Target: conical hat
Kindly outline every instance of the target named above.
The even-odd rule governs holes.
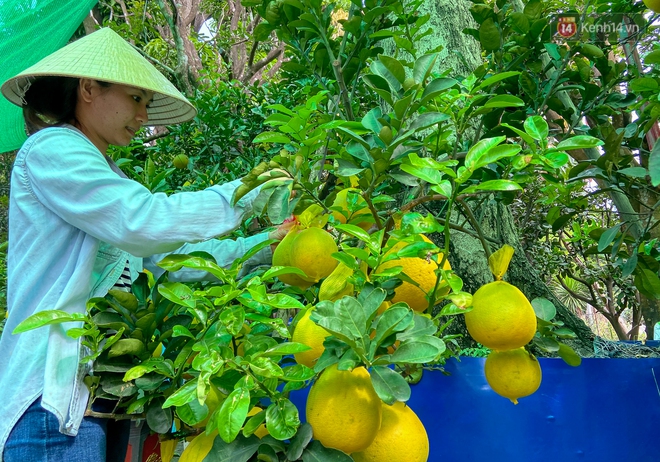
[[[41,76],[57,76],[85,78],[126,85],[155,92],[154,100],[148,109],[149,120],[147,125],[165,125],[181,123],[192,119],[196,114],[195,108],[176,88],[172,83],[145,58],[115,32],[109,28],[103,28],[69,44],[47,56],[32,66],[6,81],[0,90],[7,99],[18,106],[23,106],[23,98],[34,78]]]

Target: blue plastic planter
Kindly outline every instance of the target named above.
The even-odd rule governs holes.
[[[660,462],[660,359],[584,359],[580,367],[567,366],[561,359],[540,359],[543,377],[541,386],[534,395],[520,399],[518,406],[494,393],[487,384],[483,371],[484,358],[462,358],[460,362],[452,359],[446,367],[450,377],[436,371],[426,372],[420,383],[413,386],[409,404],[425,425],[430,441],[429,462]],[[291,398],[301,411],[301,420],[304,421],[305,402],[308,390],[299,390]]]

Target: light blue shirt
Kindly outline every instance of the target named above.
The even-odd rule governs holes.
[[[267,239],[266,233],[235,241],[213,239],[237,228],[250,210],[257,191],[251,192],[234,207],[230,207],[231,196],[239,181],[211,187],[202,191],[173,194],[153,193],[140,184],[117,174],[110,166],[100,151],[80,132],[72,127],[45,128],[29,138],[17,155],[12,173],[9,214],[8,281],[8,318],[0,343],[0,391],[3,401],[0,407],[0,458],[12,428],[30,404],[41,395],[43,406],[57,416],[62,434],[76,435],[87,404],[89,393],[83,382],[87,369],[80,365],[80,341],[69,338],[64,332],[78,323],[48,326],[14,336],[11,332],[22,320],[36,312],[53,309],[84,314],[88,298],[104,296],[119,278],[128,259],[133,279],[143,267],[159,275],[164,271],[154,265],[167,253],[187,253],[198,249],[212,254],[220,265],[227,266],[255,245]],[[171,280],[205,280],[206,272],[183,270],[173,274]],[[269,245],[250,260],[250,265],[269,264],[272,256]]]

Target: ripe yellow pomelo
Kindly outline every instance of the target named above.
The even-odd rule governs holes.
[[[202,433],[196,436],[186,447],[179,458],[179,462],[201,462],[209,453],[213,445],[213,443],[218,434],[217,430],[208,435]]]
[[[423,312],[428,307],[429,303],[426,297],[435,287],[436,279],[435,270],[439,267],[435,261],[417,257],[390,260],[382,264],[376,269],[376,274],[389,268],[399,266],[403,267],[402,272],[419,284],[419,288],[405,281],[395,289],[395,295],[391,301],[392,303],[405,302],[414,310],[418,312]],[[448,293],[449,287],[447,283],[443,281],[438,288],[436,295],[443,295]],[[387,254],[396,253],[410,243],[401,242],[394,245]],[[443,268],[450,271],[451,267],[447,260]],[[437,255],[438,261],[442,260],[444,254],[440,253]],[[423,240],[427,242],[432,243],[427,237],[422,235]]]
[[[340,207],[344,213],[334,210],[331,215],[342,224],[347,223],[347,215],[349,221],[366,231],[370,229],[374,220],[368,221],[372,214],[365,200],[360,195],[360,190],[356,188],[345,188],[338,192],[332,206],[335,207]],[[357,203],[360,208],[352,213],[349,212],[348,203],[348,194],[352,191],[359,195]],[[357,221],[364,217],[367,221]]]
[[[380,429],[371,445],[363,451],[351,454],[355,462],[426,462],[429,455],[429,442],[427,433],[422,423],[416,414],[405,403],[397,402],[391,406],[382,405],[382,420]]]
[[[465,321],[468,330],[473,339],[491,349],[503,351],[522,347],[531,341],[536,332],[537,322],[535,313],[530,303],[523,293],[516,287],[504,281],[495,281],[484,285],[476,291],[473,297],[473,309],[465,314]]]
[[[293,266],[291,262],[291,248],[294,241],[300,232],[299,227],[293,227],[277,246],[273,254],[272,262],[273,266]],[[277,277],[286,284],[298,287],[304,289],[310,287],[313,283],[296,274],[284,274]]]
[[[496,393],[509,399],[515,404],[517,404],[517,399],[528,396],[536,392],[541,383],[542,375],[539,361],[532,355],[523,348],[512,349],[514,350],[502,351],[494,351],[490,353],[485,362],[485,375],[488,382],[491,387]]]
[[[291,265],[300,269],[307,275],[307,279],[315,283],[331,274],[338,264],[338,260],[332,257],[330,254],[338,252],[338,247],[332,235],[323,229],[314,227],[301,230],[292,242],[290,250],[290,259]]]
[[[349,371],[339,371],[336,364],[325,369],[311,388],[306,402],[306,415],[308,423],[312,426],[314,438],[322,443],[325,447],[338,449],[348,454],[366,449],[373,441],[380,427],[381,422],[382,402],[374,390],[369,373],[364,367],[359,367]]]
[[[651,10],[656,13],[660,13],[660,0],[643,0],[644,4]]]
[[[313,368],[316,362],[323,352],[324,348],[323,343],[326,337],[330,335],[324,328],[313,322],[310,318],[313,309],[308,309],[306,313],[299,320],[294,330],[291,341],[301,343],[310,347],[312,349],[306,351],[294,354],[294,358],[298,364],[302,364],[308,367]]]

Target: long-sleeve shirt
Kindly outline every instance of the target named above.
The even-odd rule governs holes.
[[[0,411],[0,461],[5,443],[13,427],[30,404],[42,395],[42,405],[57,416],[62,434],[76,435],[90,394],[82,381],[87,370],[80,365],[81,354],[80,339],[74,340],[65,334],[70,327],[79,327],[80,323],[55,324],[13,336],[12,331],[23,320],[36,312],[55,309],[73,313],[85,313],[88,298],[104,296],[119,278],[128,260],[133,279],[142,268],[163,272],[154,264],[166,254],[203,250],[213,255],[220,265],[227,265],[267,238],[266,233],[235,241],[213,239],[237,228],[250,210],[257,191],[253,191],[231,208],[230,200],[238,181],[211,187],[202,191],[171,194],[153,193],[137,182],[120,176],[112,169],[103,155],[82,133],[72,127],[55,127],[41,130],[29,138],[16,156],[11,181],[7,266],[8,272],[8,318],[0,343],[0,390],[4,399]],[[205,278],[200,271],[183,270],[172,275],[179,280],[196,280]],[[268,246],[252,258],[255,264],[270,262],[270,250]]]

